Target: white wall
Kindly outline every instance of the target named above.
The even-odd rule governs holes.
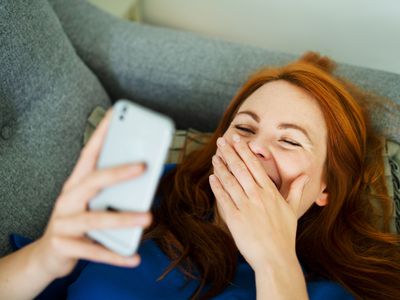
[[[89,2],[106,11],[118,17],[129,20],[137,20],[139,16],[136,8],[137,0],[111,0],[113,1],[107,0],[88,0]]]
[[[148,23],[193,31],[208,35],[218,36],[222,38],[295,54],[300,54],[307,50],[314,50],[330,56],[337,61],[400,73],[400,0],[142,0],[141,5],[143,20]]]

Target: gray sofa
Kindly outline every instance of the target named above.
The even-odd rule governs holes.
[[[12,0],[0,0],[0,218],[1,222],[0,239],[0,257],[12,250],[7,236],[11,233],[18,233],[34,239],[41,235],[63,183],[70,173],[79,155],[88,116],[96,106],[107,108],[117,99],[129,99],[171,116],[180,130],[190,127],[207,131],[214,129],[221,114],[240,85],[251,72],[265,65],[277,65],[289,62],[295,58],[290,55],[199,36],[194,34],[132,23],[118,19],[100,10],[83,0]],[[337,72],[364,87],[393,100],[379,103],[373,113],[374,125],[389,139],[400,142],[400,75],[341,64]]]

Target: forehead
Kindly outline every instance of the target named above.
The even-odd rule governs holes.
[[[237,112],[248,110],[255,112],[260,117],[260,125],[272,126],[281,123],[295,123],[306,129],[310,134],[317,141],[326,137],[327,132],[325,120],[322,112],[316,100],[306,91],[301,88],[282,80],[267,83],[260,87],[245,100]]]

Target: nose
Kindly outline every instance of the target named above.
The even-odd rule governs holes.
[[[271,157],[271,153],[266,144],[264,143],[260,143],[262,142],[257,140],[253,140],[248,143],[249,147],[254,154],[260,159],[263,161],[269,160]]]

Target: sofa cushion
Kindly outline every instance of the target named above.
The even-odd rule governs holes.
[[[387,158],[383,161],[389,165],[385,165],[385,173],[386,177],[392,184],[392,186],[388,186],[388,191],[390,196],[394,199],[396,204],[394,214],[396,218],[396,228],[398,233],[400,234],[400,145],[391,141],[387,141],[385,151]],[[386,172],[389,168],[392,172]]]
[[[46,224],[54,202],[60,191],[63,183],[70,173],[80,153],[84,128],[88,116],[95,106],[109,107],[111,103],[107,94],[97,79],[76,54],[52,8],[46,0],[15,0],[11,1],[0,1],[0,157],[0,256],[12,251],[8,239],[8,233],[16,232],[34,239],[41,234]]]
[[[171,116],[179,129],[196,128],[203,131],[212,131],[216,127],[221,115],[237,90],[245,81],[247,76],[262,66],[283,65],[299,57],[264,49],[203,36],[193,33],[123,21],[93,6],[85,0],[49,0],[58,15],[66,33],[82,59],[98,76],[113,99],[126,98]],[[400,74],[397,74],[339,63],[336,73],[350,80],[366,90],[373,92],[383,97],[374,97],[370,107],[374,127],[388,138],[400,143]]]

